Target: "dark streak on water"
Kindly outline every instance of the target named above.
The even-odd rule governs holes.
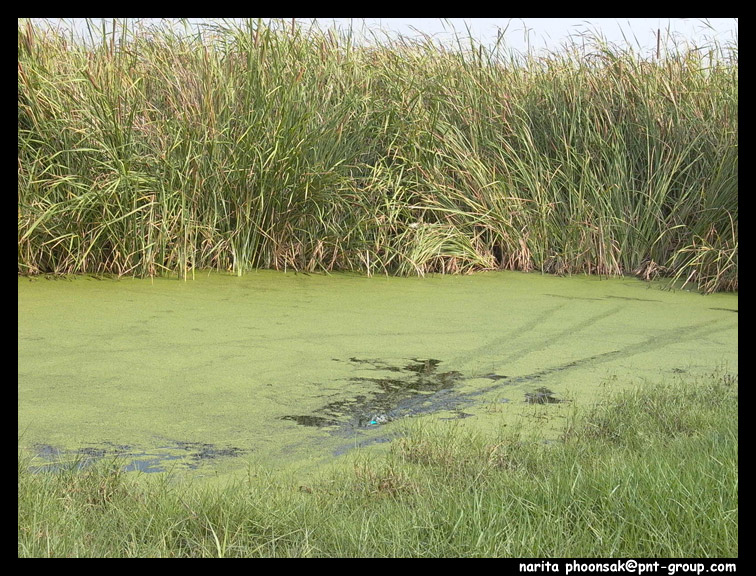
[[[613,355],[618,352],[613,352],[579,360],[516,378],[494,373],[466,376],[457,371],[442,371],[438,368],[443,363],[437,359],[424,359],[414,358],[407,364],[399,366],[389,364],[381,360],[350,358],[348,362],[381,371],[393,373],[391,377],[353,377],[349,380],[354,383],[369,383],[375,386],[374,392],[357,396],[348,400],[327,403],[310,415],[286,415],[281,418],[293,421],[300,425],[324,428],[333,435],[351,437],[360,429],[373,428],[404,417],[421,415],[441,411],[448,411],[455,415],[444,419],[466,418],[472,416],[462,409],[473,405],[481,396],[502,386],[535,381],[551,373],[576,366],[608,354]],[[533,403],[551,403],[560,402],[550,390],[539,389],[525,394],[525,401]],[[470,392],[460,392],[456,386],[468,379],[487,379],[493,383]]]
[[[605,297],[607,298],[620,299],[630,301],[655,302],[661,302],[661,300],[655,299],[645,298],[629,297],[609,295]]]
[[[363,436],[360,432],[366,432],[398,419],[443,411],[452,413],[443,420],[454,420],[474,416],[463,409],[477,404],[482,397],[504,386],[519,384],[534,383],[551,374],[596,361],[603,361],[620,354],[618,349],[541,370],[533,373],[512,378],[496,373],[477,374],[466,376],[457,371],[440,371],[441,360],[413,358],[408,364],[396,366],[377,359],[350,358],[348,362],[381,371],[391,373],[391,377],[354,377],[349,380],[355,383],[369,383],[374,385],[375,392],[359,395],[349,400],[330,402],[308,415],[288,415],[281,418],[301,425],[322,428],[331,435],[350,439],[349,444],[345,444],[334,451],[335,455],[342,454],[355,447],[391,441],[392,433],[375,436]],[[534,404],[551,404],[565,402],[544,386],[524,393],[523,402]],[[462,392],[457,388],[464,380],[477,380],[486,379],[492,382],[472,391]]]
[[[564,295],[549,293],[544,294],[548,296],[566,299],[575,300],[584,300],[601,301],[605,299],[603,298],[586,297],[572,296]]]
[[[564,295],[558,294],[548,293],[544,295],[560,298],[574,300],[587,300],[600,301],[608,299],[619,299],[629,301],[656,302],[661,302],[661,300],[648,298],[626,297],[622,296],[610,295],[603,297],[588,297]]]

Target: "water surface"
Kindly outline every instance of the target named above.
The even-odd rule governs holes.
[[[250,461],[270,467],[313,466],[334,460],[355,447],[385,444],[407,419],[434,419],[456,426],[528,426],[545,438],[556,435],[573,405],[590,405],[608,388],[725,369],[737,374],[738,294],[700,295],[692,292],[667,290],[632,278],[561,277],[505,272],[419,278],[367,277],[349,274],[311,275],[262,271],[238,277],[216,273],[197,274],[193,280],[75,278],[62,280],[18,279],[18,420],[20,444],[44,460],[52,455],[81,460],[117,455],[133,470],[148,472],[171,470],[206,476],[244,470]]]

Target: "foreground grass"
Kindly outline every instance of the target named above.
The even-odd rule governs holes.
[[[29,460],[19,457],[18,498],[18,554],[23,557],[70,556],[212,557],[229,556],[318,557],[436,557],[469,556],[557,557],[732,557],[738,556],[738,377],[718,373],[703,381],[681,381],[652,385],[614,395],[588,411],[577,411],[560,442],[547,445],[522,441],[516,434],[483,435],[452,426],[412,424],[385,456],[359,455],[352,460],[350,469],[308,486],[257,469],[246,480],[224,486],[193,486],[161,477],[124,475],[114,461],[83,470],[43,474],[28,473]]]

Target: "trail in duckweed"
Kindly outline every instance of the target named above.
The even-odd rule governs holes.
[[[708,295],[668,290],[630,278],[561,277],[505,272],[418,278],[366,277],[352,274],[308,275],[262,271],[238,277],[211,272],[186,282],[173,279],[18,278],[18,419],[20,446],[38,454],[41,469],[60,459],[80,462],[119,455],[130,469],[150,472],[172,470],[209,478],[244,470],[250,460],[271,466],[314,469],[353,448],[390,441],[402,420],[420,417],[437,418],[465,426],[528,426],[545,438],[558,434],[570,405],[590,405],[602,389],[690,373],[705,373],[722,366],[737,372],[738,293]]]

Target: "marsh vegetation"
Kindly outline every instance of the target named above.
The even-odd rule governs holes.
[[[18,273],[102,273],[145,276],[175,274],[185,277],[201,267],[242,273],[256,267],[316,271],[351,270],[372,274],[454,273],[497,268],[564,274],[671,276],[708,292],[738,288],[738,44],[678,45],[671,39],[651,58],[589,36],[548,55],[515,54],[502,43],[487,47],[462,37],[455,48],[432,41],[377,37],[367,45],[350,35],[286,22],[221,22],[192,34],[117,20],[80,37],[23,20],[18,25]]]

